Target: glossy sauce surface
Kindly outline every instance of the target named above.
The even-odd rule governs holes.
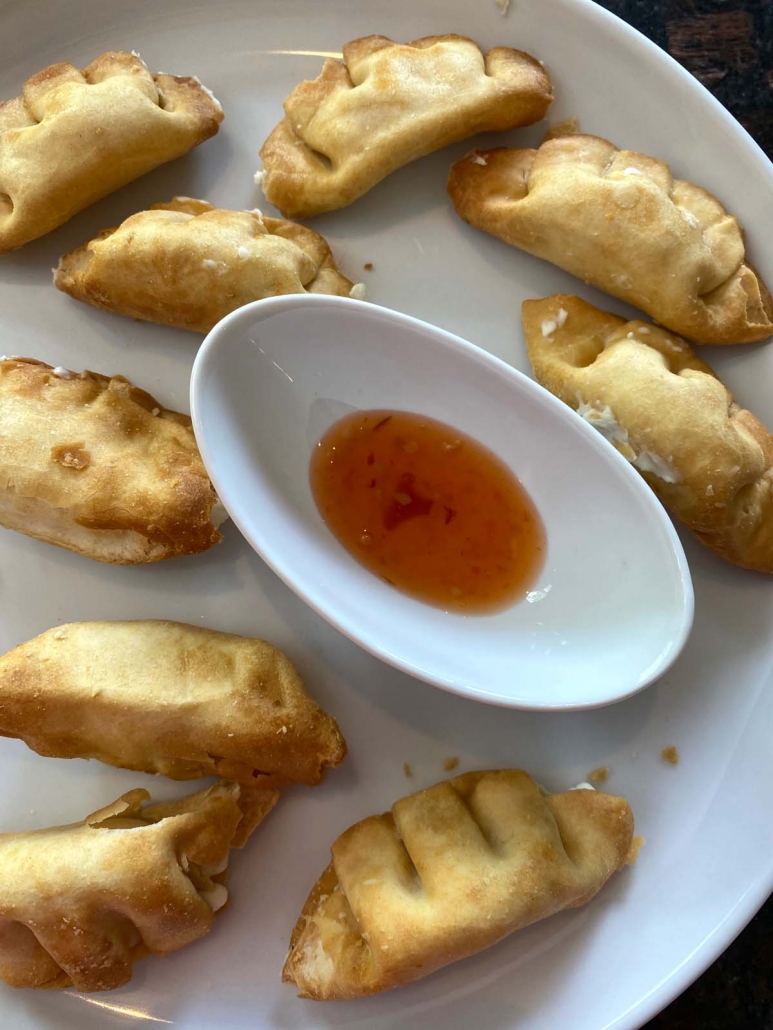
[[[469,615],[496,612],[523,598],[543,566],[546,547],[544,527],[532,501],[510,468],[479,442],[447,425],[423,416],[397,410],[354,411],[334,424],[315,446],[310,465],[311,488],[321,516],[337,539],[361,564],[403,592],[432,605]]]

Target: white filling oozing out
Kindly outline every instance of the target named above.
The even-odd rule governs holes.
[[[228,899],[228,892],[226,887],[219,883],[215,883],[211,890],[205,890],[199,891],[200,896],[206,901],[215,913],[224,906]]]
[[[254,174],[254,183],[260,188],[262,188],[263,183],[265,175],[265,171],[262,169],[257,169]]]
[[[555,317],[543,320],[541,324],[541,331],[544,338],[549,338],[559,328],[563,327],[568,317],[568,312],[562,307],[560,307]]]
[[[680,483],[682,478],[670,462],[644,447],[637,453],[630,444],[627,430],[620,426],[609,406],[598,409],[579,398],[578,414],[601,433],[612,445],[620,445],[615,448],[632,464],[642,472],[650,472],[666,483]]]
[[[616,421],[610,407],[606,405],[599,410],[579,397],[578,414],[600,432],[610,442],[628,443],[628,433]]]
[[[365,301],[367,292],[365,283],[355,283],[350,291],[349,296],[352,299]]]
[[[222,502],[217,498],[210,512],[210,520],[216,529],[217,528],[230,517],[229,516]]]
[[[623,174],[628,176],[632,175],[636,175],[641,176],[644,174],[641,170],[633,166],[629,166],[624,169]]]
[[[644,447],[639,453],[638,457],[634,459],[632,463],[642,472],[650,472],[665,482],[670,483],[677,483],[681,481],[681,478],[669,461],[648,450]]]
[[[206,258],[202,260],[202,266],[206,269],[217,269],[221,274],[227,271],[228,267],[225,262],[213,260],[213,259]]]
[[[239,245],[237,249],[238,256],[244,259],[248,259],[251,255],[250,251],[247,247]]]
[[[569,789],[570,791],[585,790],[590,790],[592,791],[596,789],[589,783],[584,781]]]
[[[212,888],[208,890],[200,890],[199,894],[210,906],[214,913],[223,907],[228,899],[228,892],[226,887],[219,883],[213,883]],[[227,852],[223,861],[214,866],[200,866],[201,870],[204,875],[211,878],[225,871],[228,865],[229,856]],[[185,860],[184,869],[187,869],[187,856],[182,856]]]
[[[681,206],[677,205],[677,208],[683,217],[692,228],[697,228],[699,224],[698,220],[692,212]]]
[[[476,153],[472,155],[470,159],[472,163],[483,166],[487,166],[487,159],[482,155]]]
[[[317,983],[325,983],[332,982],[335,974],[335,966],[331,958],[325,951],[321,937],[314,935],[305,943],[302,954],[302,965],[306,974]]]

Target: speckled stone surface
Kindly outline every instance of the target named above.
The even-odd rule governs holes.
[[[632,24],[682,63],[733,113],[771,158],[773,158],[773,0],[599,0],[600,4]],[[716,963],[687,991],[647,1025],[648,1030],[773,1030],[773,898]]]

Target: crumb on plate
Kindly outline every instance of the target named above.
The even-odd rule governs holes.
[[[673,745],[670,745],[662,750],[660,754],[661,758],[670,764],[675,766],[679,764],[680,758],[677,748]]]
[[[404,762],[403,767],[405,776],[409,778],[412,776],[412,770],[411,766],[408,762]]]
[[[443,759],[443,767],[445,771],[450,771],[456,768],[459,764],[459,758],[455,756],[451,756]]]
[[[373,263],[372,262],[368,262],[363,265],[364,270],[368,271],[372,271],[374,267]]]
[[[610,771],[607,766],[601,766],[591,771],[588,775],[588,780],[592,783],[604,783],[608,778]]]

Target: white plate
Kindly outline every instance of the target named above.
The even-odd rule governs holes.
[[[689,984],[747,922],[773,885],[773,829],[768,802],[773,775],[772,592],[768,579],[728,567],[685,538],[696,589],[696,628],[681,659],[658,685],[615,707],[568,715],[508,712],[447,695],[388,668],[341,637],[280,582],[232,529],[221,546],[205,555],[143,568],[109,568],[11,533],[0,532],[0,646],[5,649],[62,620],[163,616],[269,638],[293,656],[318,700],[337,715],[352,748],[347,762],[316,790],[292,790],[233,866],[233,902],[209,937],[168,958],[138,962],[131,986],[103,996],[0,990],[0,1024],[22,1030],[52,1027],[82,1030],[149,1021],[194,1030],[299,1030],[310,1027],[418,1030],[594,1030],[637,1027]],[[338,51],[343,40],[378,31],[402,40],[444,31],[467,32],[484,45],[514,44],[543,57],[558,88],[551,121],[577,114],[585,129],[662,157],[725,200],[748,228],[751,260],[772,281],[770,165],[740,127],[683,71],[642,38],[585,0],[515,0],[504,19],[492,0],[284,0],[158,1],[0,0],[0,96],[13,97],[24,77],[64,57],[82,65],[107,48],[139,49],[154,69],[197,74],[221,97],[227,117],[219,136],[176,164],[162,168],[77,217],[60,231],[0,261],[1,349],[65,365],[126,374],[170,405],[184,407],[197,338],[89,310],[52,289],[49,270],[64,250],[149,203],[182,193],[233,206],[255,206],[251,177],[260,144],[281,113],[281,99],[300,78],[317,75],[320,58],[288,51]],[[603,763],[613,770],[607,786],[628,796],[647,844],[635,869],[617,876],[591,906],[547,921],[408,989],[358,1003],[322,1006],[300,1001],[278,979],[289,933],[311,883],[326,864],[329,844],[351,821],[388,807],[395,797],[442,778],[442,758],[459,755],[461,769],[521,764],[550,787],[566,787]],[[352,278],[367,278],[373,299],[447,328],[527,370],[518,316],[521,299],[580,287],[573,279],[461,224],[443,194],[447,168],[470,144],[462,143],[399,172],[349,209],[316,220]],[[72,820],[139,783],[168,796],[176,785],[79,761],[67,763],[37,757],[18,742],[2,741],[2,829],[21,829]],[[707,355],[743,403],[773,425],[773,351],[759,346],[713,350]],[[677,744],[683,759],[675,769],[657,757],[665,745]],[[588,300],[622,310],[590,290],[578,289]],[[520,140],[538,140],[538,128],[517,135]]]

